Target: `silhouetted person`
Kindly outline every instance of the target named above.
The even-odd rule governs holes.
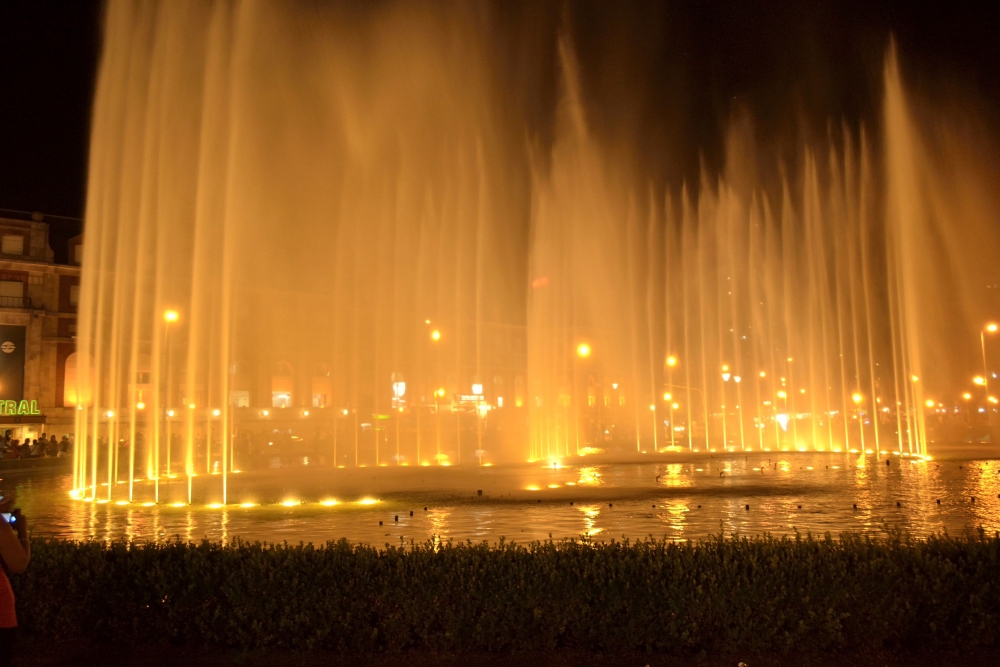
[[[0,558],[3,566],[0,570],[0,667],[7,667],[11,663],[17,631],[17,623],[14,594],[8,578],[9,573],[19,574],[25,571],[30,561],[30,543],[27,530],[27,520],[18,508],[14,507],[14,495],[1,492],[4,496],[0,502],[0,512],[9,513],[14,520],[13,527],[4,517],[0,517]]]

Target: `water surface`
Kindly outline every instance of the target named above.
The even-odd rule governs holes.
[[[496,542],[503,536],[518,542],[589,535],[597,539],[653,537],[686,540],[723,532],[746,534],[838,533],[849,530],[879,533],[896,526],[919,536],[943,531],[958,534],[981,527],[991,532],[1000,528],[1000,461],[989,459],[918,461],[896,456],[884,457],[837,454],[785,452],[743,455],[680,455],[647,462],[575,464],[555,467],[535,463],[492,467],[325,469],[288,469],[232,475],[227,506],[213,508],[209,490],[219,486],[206,477],[203,491],[195,485],[192,505],[171,506],[185,501],[186,485],[182,479],[160,486],[160,505],[151,505],[154,489],[148,482],[137,483],[131,505],[72,500],[70,474],[38,471],[6,474],[1,487],[16,490],[19,504],[30,519],[33,535],[71,539],[196,540],[230,541],[234,539],[320,543],[343,538],[356,543],[382,544],[434,539]]]

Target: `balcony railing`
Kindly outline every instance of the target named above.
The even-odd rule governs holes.
[[[32,307],[32,303],[30,297],[4,296],[0,296],[0,308],[31,309]]]

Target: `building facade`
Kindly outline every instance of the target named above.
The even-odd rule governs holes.
[[[44,432],[60,436],[72,433],[76,401],[75,344],[80,277],[81,235],[69,241],[68,264],[56,264],[49,237],[49,226],[39,214],[28,220],[0,217],[0,429],[12,431],[12,436],[20,439],[38,437]]]

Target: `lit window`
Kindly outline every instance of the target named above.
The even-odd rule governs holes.
[[[24,236],[19,234],[3,234],[0,240],[0,253],[7,255],[24,255]]]
[[[0,280],[0,305],[12,306],[20,304],[12,304],[11,299],[21,300],[24,295],[24,283],[20,281],[4,280]]]
[[[588,395],[588,406],[590,407],[594,407],[596,403],[596,397],[592,395]]]
[[[73,306],[77,306],[79,302],[79,285],[71,285],[69,292],[69,303]]]

